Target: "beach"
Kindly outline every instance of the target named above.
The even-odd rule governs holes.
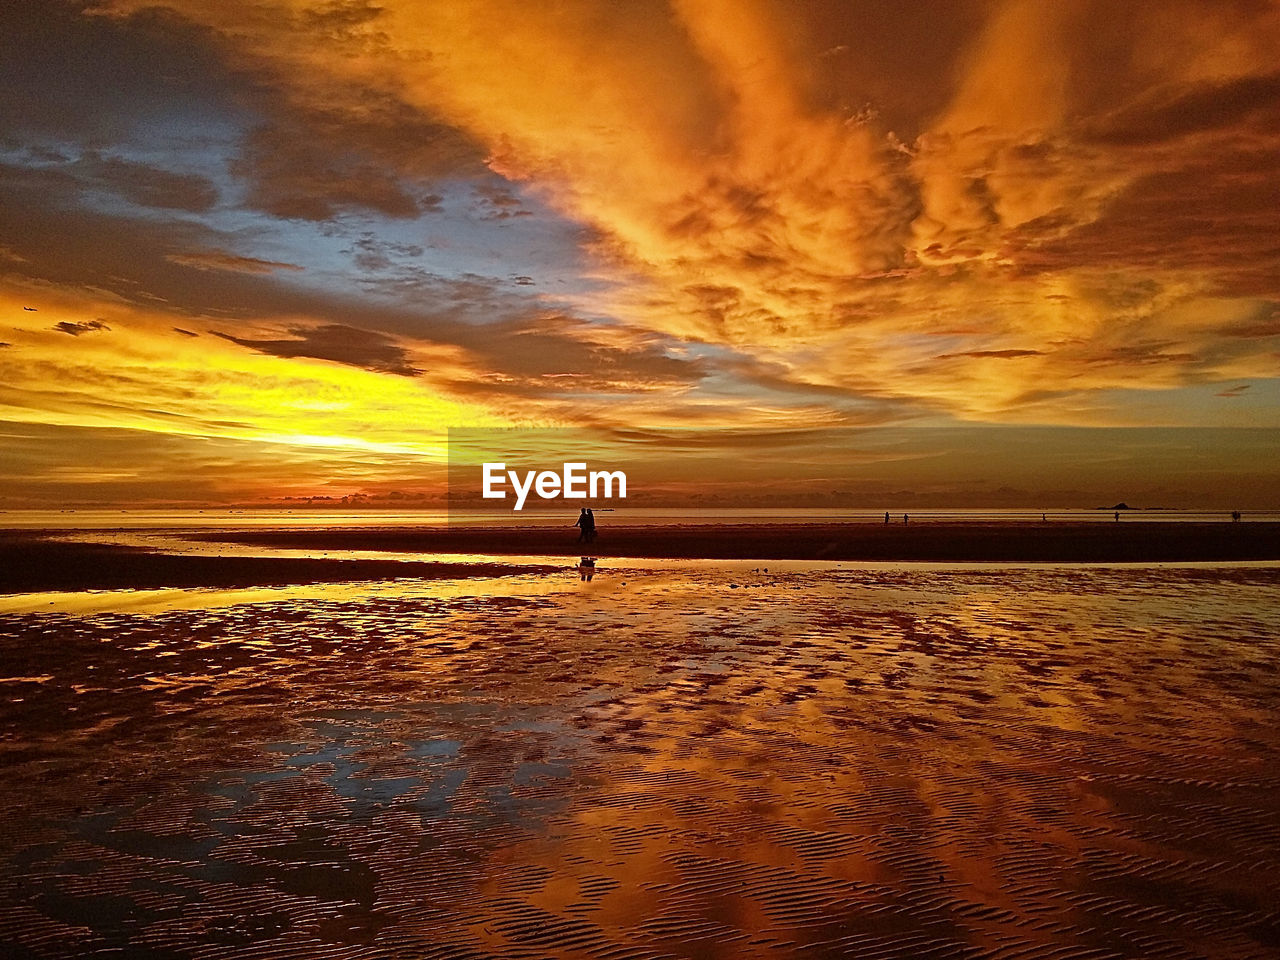
[[[401,578],[430,579],[474,576],[491,577],[517,570],[499,561],[408,560],[264,556],[237,554],[163,552],[140,545],[119,543],[107,533],[97,533],[88,542],[63,539],[65,531],[0,531],[0,594],[39,591],[120,590],[163,588],[224,588],[380,580]],[[544,573],[554,567],[542,566]]]
[[[666,523],[603,525],[595,541],[583,544],[568,523],[435,525],[192,528],[178,531],[127,528],[80,531],[73,540],[65,529],[13,529],[0,531],[0,592],[175,587],[220,587],[496,575],[522,570],[503,558],[542,558],[544,573],[585,554],[607,558],[846,561],[851,562],[1009,562],[1146,563],[1280,560],[1280,523],[1180,522],[928,522],[901,522],[889,523]]]
[[[216,571],[274,585],[240,592],[210,584],[153,595],[144,589],[13,595],[28,606],[0,616],[0,753],[7,773],[0,794],[0,937],[23,957],[1029,957],[1271,957],[1280,943],[1274,891],[1280,848],[1280,566],[848,565],[822,561],[607,560],[591,584],[554,562],[299,558],[237,538],[235,557],[150,555],[144,564],[174,561],[175,579]],[[766,536],[794,553],[818,543],[772,529],[725,540],[735,552]],[[115,563],[137,551],[63,541],[60,549]],[[423,544],[420,530],[385,532],[377,543],[400,552]],[[689,550],[717,538],[656,532]]]
[[[64,0],[4,5],[0,243],[0,960],[1278,960],[1280,936],[1280,0],[998,2],[478,0]]]
[[[888,523],[727,523],[612,525],[602,521],[597,538],[590,544],[579,543],[571,526],[484,524],[422,527],[322,529],[252,529],[199,534],[202,540],[309,551],[373,550],[501,555],[575,555],[575,551],[625,558],[778,559],[861,561],[973,562],[1145,562],[1280,559],[1280,524],[1213,522],[965,522],[903,522],[900,515]]]

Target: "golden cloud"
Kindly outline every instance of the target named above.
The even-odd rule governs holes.
[[[767,0],[680,0],[671,4],[531,3],[497,0],[427,4],[171,0],[163,5],[218,33],[232,61],[268,75],[294,104],[360,120],[371,104],[393,102],[480,145],[489,167],[586,227],[605,292],[582,294],[576,303],[634,328],[749,353],[795,384],[903,401],[966,418],[1071,420],[1097,414],[1081,396],[1119,388],[1157,390],[1224,379],[1273,376],[1275,348],[1220,335],[1221,327],[1242,324],[1280,291],[1256,280],[1277,255],[1252,237],[1280,227],[1264,176],[1246,183],[1234,162],[1280,153],[1280,110],[1267,84],[1280,43],[1280,11],[1273,5],[1179,1],[1114,5],[1078,0],[1047,5],[1019,0],[994,4],[963,45],[913,78],[910,48],[893,51],[899,75],[936,91],[937,107],[908,132],[832,64],[851,53],[841,37],[888,29],[877,5],[841,4],[817,14]],[[1219,200],[1222,215],[1167,258],[1157,255],[1169,232],[1152,207],[1183,192],[1178,178],[1192,171],[1200,193]],[[1252,83],[1250,109],[1214,111],[1214,91],[1237,91]],[[152,0],[113,0],[101,9],[121,16],[158,5]],[[1237,252],[1250,259],[1254,286],[1236,296]],[[407,174],[424,173],[408,152],[398,159]]]

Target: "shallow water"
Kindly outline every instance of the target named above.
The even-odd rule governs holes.
[[[505,502],[485,509],[342,510],[333,508],[295,509],[116,509],[0,510],[0,529],[199,531],[213,529],[243,530],[256,528],[311,529],[392,528],[454,524],[570,527],[577,514],[577,505],[552,509],[531,507],[516,513]],[[781,523],[880,522],[886,508],[897,522],[904,512],[887,504],[877,509],[801,508],[651,508],[628,506],[595,510],[603,524],[646,525],[744,523],[756,525]],[[935,522],[1039,522],[1043,516],[1058,522],[1114,522],[1111,508],[905,508],[915,520]],[[1125,522],[1229,522],[1231,509],[1154,509],[1127,509],[1123,514]],[[1280,522],[1280,510],[1249,509],[1243,515],[1248,522]]]
[[[1027,957],[1269,957],[1280,948],[1280,569],[1253,568],[848,569],[687,565],[604,569],[591,585],[563,576],[229,591],[155,591],[163,597],[93,594],[93,603],[55,602],[48,613],[0,615],[0,744],[7,774],[0,792],[0,938],[25,956],[524,957]]]

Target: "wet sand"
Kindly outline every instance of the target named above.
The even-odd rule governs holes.
[[[373,591],[261,602],[160,612],[0,616],[0,820],[0,941],[18,957],[531,958],[1266,958],[1280,951],[1280,571],[1275,568],[723,571],[710,564],[662,571],[608,566],[588,585],[560,572]]]
[[[617,526],[604,523],[591,547],[578,543],[573,527],[456,525],[452,527],[242,530],[199,534],[199,539],[305,550],[382,550],[399,552],[574,556],[585,550],[604,557],[740,559],[817,559],[851,561],[954,562],[1155,562],[1280,559],[1280,523],[1214,523],[1143,521],[1050,523],[1022,522],[926,522],[903,524],[900,516],[895,523],[724,524]]]
[[[493,577],[516,572],[529,572],[529,566],[515,567],[496,562],[420,562],[391,560],[290,557],[191,555],[154,552],[144,548],[113,543],[88,543],[44,538],[39,532],[0,531],[0,594],[45,591],[67,591],[163,588],[225,588],[335,582],[395,580],[400,578],[433,579],[468,577]],[[555,568],[549,566],[540,568],[545,573]]]
[[[570,561],[585,551],[608,560],[632,558],[861,561],[868,562],[1032,562],[1136,563],[1280,560],[1280,524],[1140,521],[1126,523],[945,522],[902,524],[858,523],[653,525],[605,527],[590,546],[577,542],[575,528],[548,526],[436,526],[356,528],[191,530],[167,538],[168,552],[145,544],[156,531],[97,530],[87,535],[101,542],[64,539],[68,531],[0,530],[0,593],[177,587],[227,588],[310,583],[498,576],[530,571],[527,560],[507,566],[500,557],[540,557]],[[370,553],[400,553],[397,559],[369,557]],[[268,555],[292,550],[302,556]],[[183,544],[200,549],[182,553]],[[137,542],[111,542],[126,537]]]

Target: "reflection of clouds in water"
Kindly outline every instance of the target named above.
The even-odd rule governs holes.
[[[188,595],[191,609],[3,618],[0,636],[10,697],[0,722],[15,763],[1,812],[15,827],[7,872],[23,885],[2,887],[12,939],[95,950],[166,941],[183,953],[253,944],[289,958],[357,944],[487,955],[553,954],[568,944],[597,957],[631,949],[682,956],[876,948],[902,957],[989,941],[1032,952],[1090,935],[1102,951],[1160,950],[1204,933],[1244,956],[1263,913],[1255,871],[1280,864],[1280,840],[1268,805],[1276,790],[1275,679],[1280,616],[1273,569],[773,569],[687,564],[611,570],[585,593],[573,575],[396,584],[333,585],[249,594],[256,602],[216,606],[216,593]],[[1177,883],[1177,903],[1152,893]]]

